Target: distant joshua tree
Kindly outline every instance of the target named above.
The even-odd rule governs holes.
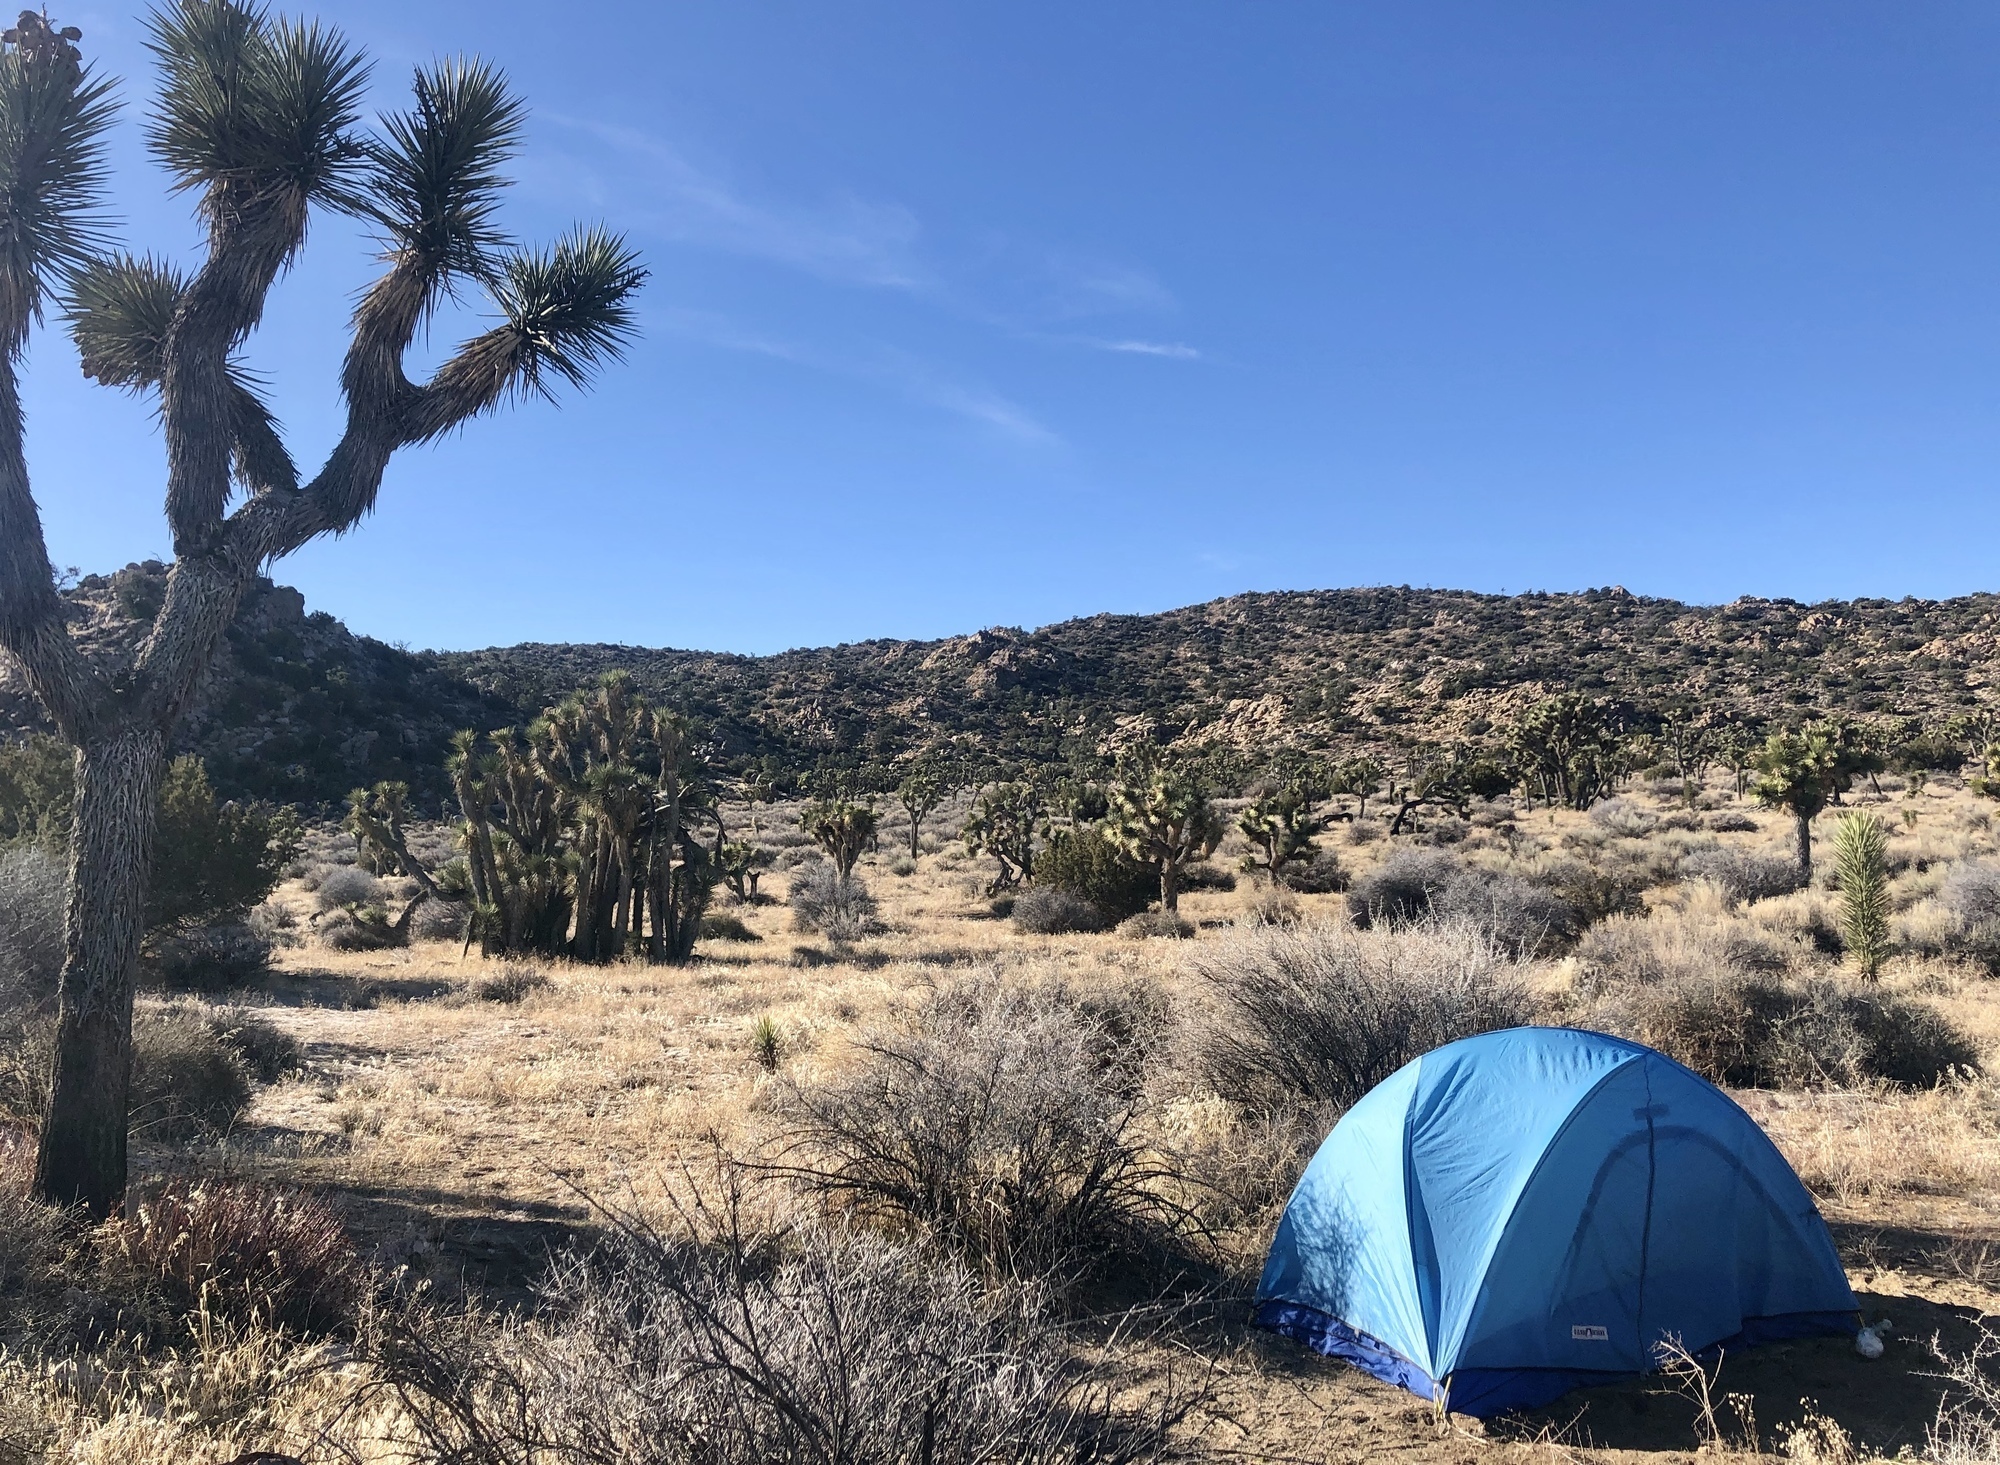
[[[516,249],[499,228],[495,209],[524,113],[494,69],[460,59],[417,70],[413,106],[367,133],[359,124],[367,64],[337,33],[312,22],[275,21],[236,0],[170,0],[148,22],[161,76],[145,139],[172,187],[191,197],[206,233],[205,256],[190,277],[159,258],[115,252],[101,213],[113,87],[84,66],[77,32],[26,11],[0,41],[0,637],[62,738],[77,750],[72,877],[51,1082],[36,1167],[36,1193],[104,1216],[124,1198],[134,982],[150,873],[152,825],[171,739],[243,596],[272,560],[352,527],[372,509],[388,460],[402,447],[432,442],[509,401],[586,383],[631,337],[631,298],[646,273],[618,236],[581,230],[547,250]],[[17,372],[33,325],[51,304],[63,312],[89,378],[156,397],[167,457],[165,508],[176,557],[151,629],[129,669],[100,664],[71,636],[29,484]],[[377,232],[383,271],[356,303],[341,379],[346,425],[323,467],[302,476],[239,353],[262,318],[272,283],[299,256],[315,208],[362,218]],[[420,383],[405,376],[406,351],[438,307],[468,285],[484,289],[499,317]]]
[[[1809,883],[1812,872],[1811,822],[1841,790],[1841,755],[1837,729],[1830,722],[1814,721],[1795,731],[1773,732],[1753,760],[1758,776],[1752,790],[1760,803],[1789,812],[1795,820],[1797,860],[1801,881]]]
[[[1128,858],[1157,872],[1162,910],[1177,911],[1180,878],[1187,865],[1206,859],[1221,841],[1222,827],[1200,782],[1185,769],[1149,751],[1123,760],[1109,794],[1109,812],[1104,823],[1108,837]]]
[[[801,828],[832,861],[840,878],[844,881],[850,876],[856,863],[875,838],[878,819],[872,804],[857,803],[846,797],[833,797],[813,801],[801,813]]]

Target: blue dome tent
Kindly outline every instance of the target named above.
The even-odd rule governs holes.
[[[1481,1417],[1547,1403],[1570,1389],[1647,1370],[1656,1343],[1671,1336],[1695,1352],[1820,1333],[1854,1332],[1857,1306],[1825,1224],[1804,1187],[1760,1127],[1713,1085],[1652,1049],[1611,1037],[1567,1029],[1519,1028],[1457,1041],[1408,1064],[1372,1090],[1343,1117],[1312,1159],[1285,1209],[1260,1283],[1256,1321],[1456,1411]]]

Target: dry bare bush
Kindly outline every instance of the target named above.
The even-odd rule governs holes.
[[[40,847],[31,845],[0,850],[0,1014],[39,1003],[53,993],[63,954],[63,908],[66,880],[58,860]]]
[[[1059,886],[1033,886],[1019,894],[1014,901],[1011,918],[1016,926],[1024,932],[1047,935],[1099,931],[1105,922],[1096,906],[1079,894]]]
[[[1711,895],[1706,901],[1695,899],[1679,910],[1661,909],[1649,917],[1620,914],[1596,925],[1584,934],[1573,954],[1580,989],[1587,993],[1608,987],[1650,987],[1734,973],[1770,973],[1786,971],[1796,949],[1754,925],[1731,916]]]
[[[1346,1107],[1406,1062],[1437,1046],[1471,1034],[1532,1022],[1535,1008],[1514,961],[1483,933],[1463,923],[1360,932],[1329,924],[1246,930],[1192,950],[1186,964],[1202,1000],[1186,1016],[1183,1032],[1186,1069],[1198,1083],[1250,1111],[1280,1115],[1302,1105]]]
[[[321,875],[313,889],[316,908],[323,913],[340,909],[381,905],[388,895],[381,880],[356,865],[334,867]]]
[[[906,1025],[878,1030],[860,1039],[861,1063],[823,1079],[783,1078],[776,1105],[783,1132],[776,1169],[809,1188],[899,1232],[927,1235],[968,1255],[995,1276],[1042,1277],[1083,1273],[1118,1255],[1149,1251],[1183,1219],[1166,1197],[1166,1176],[1136,1137],[1138,1034],[1121,1018],[1087,1005],[1065,987],[988,978],[957,983],[938,991]]]
[[[302,1337],[336,1333],[352,1325],[368,1285],[363,1267],[337,1213],[324,1200],[310,1195],[244,1182],[177,1179],[165,1182],[133,1206],[128,1216],[106,1224],[99,1240],[108,1262],[158,1289],[168,1306],[183,1315],[205,1312],[239,1325],[260,1324]]]
[[[1347,901],[1350,918],[1363,929],[1379,924],[1394,927],[1421,921],[1470,924],[1516,956],[1547,954],[1574,939],[1580,924],[1576,911],[1566,901],[1518,875],[1471,865],[1450,854],[1436,850],[1408,849],[1396,852],[1353,885]]]
[[[1946,1385],[1946,1394],[1927,1437],[1926,1457],[1940,1465],[1989,1465],[2000,1460],[2000,1334],[1991,1318],[1979,1319],[1976,1338],[1964,1353],[1949,1353],[1934,1338],[1930,1344],[1939,1364],[1937,1375]]]
[[[1767,1088],[1856,1087],[1878,1080],[1906,1086],[1927,1086],[1978,1066],[1978,1048],[1929,1002],[1829,977],[1797,980],[1743,965],[1725,933],[1662,920],[1664,943],[1650,951],[1652,971],[1636,981],[1627,973],[1607,981],[1602,968],[1587,977],[1589,995],[1568,1014],[1578,1025],[1623,1036],[1658,1049],[1719,1084]],[[1697,958],[1704,938],[1716,959],[1705,964]],[[1642,942],[1627,941],[1627,953],[1646,950]]]
[[[1171,911],[1146,911],[1128,917],[1120,922],[1115,929],[1120,936],[1137,940],[1159,939],[1182,940],[1192,938],[1196,932],[1193,924]]]
[[[473,995],[482,1001],[508,1005],[520,1003],[532,995],[550,988],[554,984],[547,973],[536,967],[518,964],[503,964],[496,974],[480,980],[473,985]]]
[[[1657,817],[1632,800],[1622,796],[1615,796],[1595,804],[1590,810],[1588,816],[1592,824],[1617,837],[1630,838],[1644,838],[1658,827],[1659,821]]]
[[[144,967],[151,981],[173,990],[210,992],[249,985],[268,974],[273,945],[265,935],[245,923],[175,931],[153,943]]]
[[[131,1124],[133,1131],[160,1140],[182,1140],[227,1132],[252,1099],[250,1073],[242,1051],[219,1032],[208,1011],[195,1003],[176,1002],[157,1007],[140,1008],[135,1014],[133,1029],[134,1062],[131,1095]]]
[[[366,1342],[374,1394],[392,1397],[420,1458],[511,1465],[558,1459],[584,1465],[761,1465],[773,1461],[964,1465],[1003,1460],[1019,1465],[1137,1465],[1198,1457],[1201,1448],[1186,1427],[1208,1392],[1207,1370],[1139,1363],[1127,1325],[1088,1345],[1025,1291],[988,1291],[974,1270],[949,1252],[824,1220],[777,1235],[679,1225],[670,1235],[622,1218],[599,1253],[560,1262],[546,1290],[543,1318],[529,1322],[490,1316],[449,1317],[420,1306],[385,1314]]]
[[[1704,880],[1714,885],[1732,902],[1752,902],[1790,893],[1800,887],[1798,867],[1792,860],[1731,846],[1693,851],[1682,859],[1680,872],[1683,879]]]
[[[876,901],[858,875],[841,876],[830,862],[816,861],[799,867],[791,874],[788,897],[797,930],[817,932],[837,943],[849,943],[872,933],[878,926]]]

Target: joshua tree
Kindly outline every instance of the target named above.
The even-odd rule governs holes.
[[[998,891],[1033,877],[1037,842],[1047,831],[1041,796],[1031,780],[998,783],[978,794],[961,833],[968,852],[975,855],[986,853],[995,858],[1000,870],[989,890]]]
[[[1508,736],[1509,750],[1545,801],[1584,810],[1606,793],[1620,770],[1620,735],[1608,703],[1579,693],[1564,693],[1544,699],[1527,710]]]
[[[149,23],[162,77],[146,140],[173,187],[193,197],[206,234],[204,258],[190,277],[158,258],[111,253],[99,213],[112,87],[83,66],[76,33],[26,12],[0,46],[0,646],[16,658],[55,729],[77,752],[70,892],[53,1066],[34,1184],[40,1196],[104,1215],[124,1196],[133,989],[149,872],[151,823],[171,737],[244,593],[271,561],[355,524],[370,510],[392,453],[437,438],[513,398],[584,383],[628,338],[641,267],[618,237],[586,230],[544,251],[512,249],[494,213],[523,112],[495,71],[476,61],[443,62],[416,73],[414,106],[369,134],[358,126],[367,66],[339,35],[314,23],[275,22],[234,0],[176,0]],[[27,473],[17,372],[32,325],[51,302],[64,311],[87,375],[106,385],[156,395],[167,455],[165,506],[176,559],[150,632],[130,666],[103,665],[70,636]],[[325,464],[309,478],[299,473],[239,352],[260,320],[271,285],[300,252],[314,208],[361,216],[377,230],[384,270],[358,301],[342,374],[346,427]],[[424,383],[406,378],[404,356],[420,328],[457,288],[478,284],[494,299],[500,322],[464,344]]]
[[[1975,793],[1983,797],[2000,799],[2000,742],[1991,742],[1984,747],[1982,760],[1983,772],[1967,779],[1968,787]]]
[[[964,785],[955,767],[937,754],[928,751],[919,756],[895,790],[895,797],[909,819],[910,858],[914,861],[920,856],[921,823]]]
[[[1201,784],[1181,768],[1152,754],[1141,754],[1123,761],[1109,795],[1110,810],[1104,823],[1108,837],[1131,859],[1157,871],[1163,911],[1177,912],[1180,876],[1185,866],[1207,858],[1221,841],[1222,827]]]
[[[1890,951],[1886,857],[1887,853],[1887,829],[1870,813],[1857,811],[1841,817],[1835,833],[1835,859],[1840,891],[1840,928],[1847,951],[1867,978],[1875,980]]]
[[[1767,806],[1787,810],[1796,820],[1797,861],[1802,882],[1809,882],[1812,874],[1811,822],[1837,792],[1841,756],[1831,728],[1824,722],[1812,722],[1795,732],[1772,733],[1753,760],[1759,775],[1752,789],[1758,800]]]
[[[1244,860],[1246,869],[1262,868],[1275,886],[1282,882],[1285,864],[1311,855],[1316,849],[1315,837],[1326,829],[1328,820],[1314,812],[1317,790],[1300,780],[1261,794],[1238,818],[1238,829],[1265,855],[1260,865],[1253,855]]]
[[[872,805],[855,803],[844,797],[819,800],[807,805],[801,815],[801,828],[833,862],[841,881],[848,880],[860,856],[874,840],[878,821]]]
[[[1330,787],[1330,793],[1351,795],[1357,798],[1356,819],[1366,819],[1366,801],[1380,787],[1384,772],[1378,763],[1368,757],[1358,757],[1342,762],[1335,771]]]
[[[472,733],[458,734],[449,768],[464,818],[462,833],[475,909],[473,928],[489,952],[532,951],[601,963],[641,949],[654,961],[684,961],[691,954],[703,910],[722,872],[694,831],[713,817],[714,801],[704,762],[678,719],[653,709],[632,691],[628,674],[612,673],[589,696],[575,695],[536,720],[523,735],[512,729],[493,734],[483,756]]]

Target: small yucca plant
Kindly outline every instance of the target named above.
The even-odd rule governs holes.
[[[753,1054],[760,1066],[768,1072],[777,1070],[782,1054],[782,1039],[777,1025],[769,1014],[763,1014],[757,1018],[751,1029],[751,1046]]]
[[[1849,954],[1866,977],[1874,980],[1890,953],[1886,858],[1888,831],[1871,813],[1856,812],[1845,815],[1837,826],[1834,844],[1837,876],[1840,890],[1840,929]]]

